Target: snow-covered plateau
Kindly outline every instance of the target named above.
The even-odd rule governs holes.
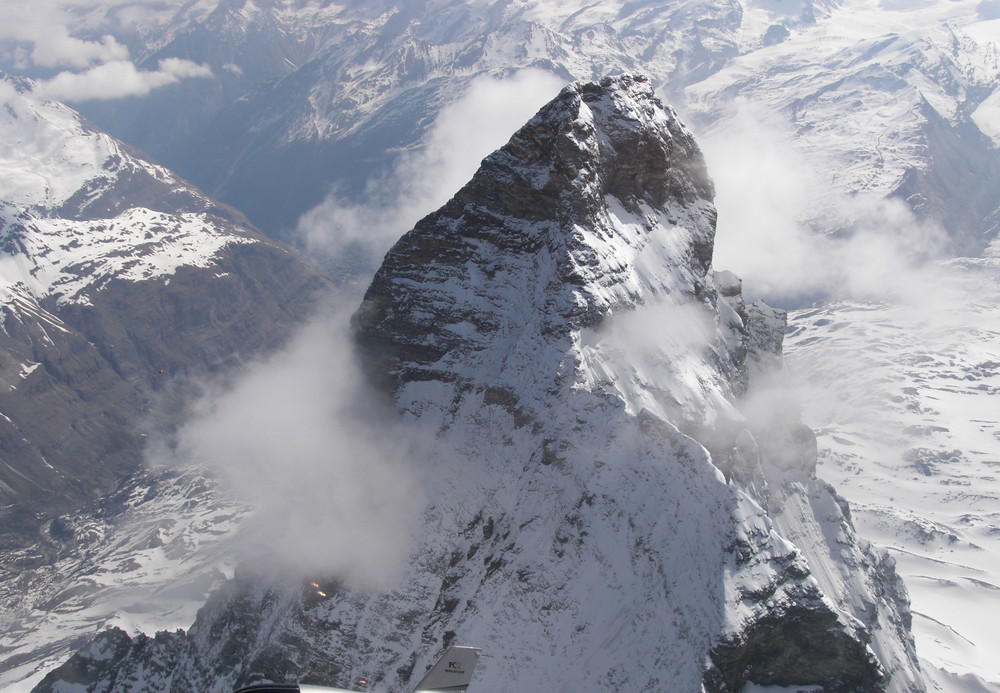
[[[994,401],[1000,385],[1000,264],[996,259],[952,261],[926,271],[926,286],[934,286],[935,296],[907,296],[893,302],[837,302],[792,313],[786,347],[789,369],[803,382],[804,419],[818,431],[819,472],[851,500],[853,519],[863,535],[890,549],[911,596],[918,650],[928,674],[940,669],[955,676],[943,676],[943,690],[995,690],[999,679],[993,614],[1000,613],[1000,524],[1000,418]]]
[[[46,671],[64,662],[68,653],[84,645],[94,634],[113,626],[135,633],[188,628],[211,591],[232,577],[236,562],[231,540],[247,508],[226,499],[202,473],[161,472],[132,478],[86,513],[66,515],[45,524],[42,537],[48,558],[39,565],[30,551],[7,551],[0,573],[0,604],[4,626],[2,651],[4,691],[29,690]]]

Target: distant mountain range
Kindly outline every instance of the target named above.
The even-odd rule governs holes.
[[[841,192],[901,197],[919,212],[945,224],[959,253],[978,253],[996,233],[1000,199],[993,181],[1000,172],[995,142],[1000,104],[994,94],[999,71],[994,20],[984,2],[926,3],[916,8],[825,0],[724,2],[592,3],[418,2],[401,7],[369,0],[319,4],[302,0],[256,0],[192,5],[139,37],[119,31],[110,9],[89,30],[115,32],[150,68],[165,58],[181,58],[211,67],[215,78],[182,81],[141,99],[110,103],[84,102],[83,112],[110,131],[150,153],[215,196],[239,208],[269,234],[292,228],[303,211],[320,203],[333,183],[354,197],[402,151],[417,145],[442,106],[457,98],[476,76],[505,74],[534,66],[570,81],[635,70],[648,74],[698,130],[726,121],[736,104],[748,101],[771,109],[787,119],[800,147]]]

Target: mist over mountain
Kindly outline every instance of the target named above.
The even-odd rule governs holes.
[[[769,683],[760,663],[764,650],[802,658],[792,643],[834,618],[837,627],[814,662],[818,686],[998,690],[999,674],[982,614],[998,613],[994,394],[1000,157],[996,4],[985,0],[909,3],[861,0],[625,3],[424,1],[400,7],[370,0],[169,0],[151,5],[107,0],[10,2],[0,9],[2,278],[3,685],[26,691],[96,632],[115,626],[80,657],[87,668],[114,651],[116,686],[155,660],[176,687],[236,680],[206,673],[221,632],[240,680],[303,675],[348,685],[361,673],[404,687],[460,625],[469,627],[482,615],[468,603],[498,602],[550,640],[577,625],[558,600],[528,607],[479,591],[520,585],[524,595],[578,584],[570,566],[543,581],[497,536],[586,535],[569,542],[584,557],[604,540],[624,542],[599,500],[636,505],[628,485],[594,472],[609,483],[596,491],[568,460],[616,458],[623,471],[659,457],[701,460],[689,474],[709,498],[741,498],[706,521],[701,541],[749,530],[762,569],[807,617],[791,625],[755,600],[748,574],[693,539],[706,563],[681,569],[670,555],[683,533],[653,532],[671,576],[729,566],[721,583],[748,595],[746,628],[736,627],[729,597],[718,597],[704,619],[687,612],[664,620],[697,625],[683,641],[717,691],[784,683],[790,668]],[[481,161],[569,81],[647,74],[699,140],[716,191],[717,235],[710,206],[712,186],[692,145],[671,126],[664,150],[648,137],[623,157],[570,158],[565,143],[549,150],[539,142],[488,160],[502,175],[472,177]],[[499,472],[441,498],[428,460],[463,477],[462,459],[524,467],[528,491]],[[442,526],[464,553],[488,551],[487,577],[471,557],[399,564]],[[525,151],[561,151],[567,163],[556,176],[520,161]],[[573,497],[576,488],[584,505],[531,518],[532,498]],[[619,673],[608,661],[604,687],[665,671],[661,659]],[[299,259],[303,252],[336,282],[339,310],[315,313],[329,285]],[[364,365],[357,363],[344,311],[352,312],[389,248],[356,320]],[[668,168],[670,183],[649,174],[651,162],[676,145],[686,163]],[[450,527],[433,512],[468,494],[466,525]],[[590,613],[587,623],[629,624],[613,633],[649,633],[630,616]],[[647,579],[612,559],[592,571],[626,576],[633,595]],[[266,555],[293,566],[294,579],[246,567]],[[227,583],[188,635],[138,635],[187,627],[216,586]],[[788,307],[787,372],[779,365],[783,317],[755,300]],[[526,466],[572,478],[558,492],[527,474]],[[769,543],[780,537],[797,557],[786,571]],[[322,581],[323,601],[299,574],[340,576]],[[586,190],[611,190],[610,198],[565,202]],[[854,657],[869,637],[877,666]],[[621,102],[612,110],[628,122],[645,122]],[[811,609],[806,593],[815,588],[830,611]],[[685,241],[664,241],[662,228],[686,229]],[[834,683],[831,670],[852,671],[853,683]],[[428,618],[419,640],[398,638]],[[670,672],[695,686],[695,667]],[[646,441],[634,449],[590,439]],[[916,656],[907,636],[911,594]],[[716,488],[711,470],[721,470],[730,490]],[[590,641],[575,634],[563,655]],[[496,662],[502,682],[519,675]]]
[[[274,581],[265,565],[235,580],[204,607],[190,632],[132,638],[110,630],[41,682],[36,691],[63,690],[69,683],[107,691],[220,689],[263,679],[300,679],[347,685],[365,663],[383,667],[382,685],[401,690],[419,663],[449,641],[488,642],[492,658],[477,677],[483,687],[602,689],[611,686],[736,692],[748,684],[815,686],[822,690],[924,691],[908,628],[907,601],[890,559],[855,537],[845,502],[814,476],[815,438],[793,415],[756,421],[739,409],[779,367],[784,314],[759,303],[746,307],[733,276],[710,269],[715,221],[710,178],[692,136],[656,98],[647,80],[627,77],[570,85],[490,158],[446,206],[423,220],[390,250],[353,318],[362,366],[404,418],[425,483],[426,500],[397,582],[376,592],[341,571]]]

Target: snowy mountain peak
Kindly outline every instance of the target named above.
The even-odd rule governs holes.
[[[390,374],[392,389],[442,373],[498,385],[521,368],[539,364],[533,355],[539,343],[565,342],[549,355],[554,361],[535,371],[575,378],[577,368],[557,365],[568,351],[578,351],[582,328],[595,328],[611,314],[659,299],[675,305],[715,294],[709,274],[715,220],[711,184],[695,141],[670,110],[662,106],[644,77],[621,76],[594,83],[571,84],[497,152],[486,158],[477,174],[439,212],[424,219],[392,248],[374,279],[356,319],[361,340],[371,348],[373,371]],[[509,364],[512,370],[502,376],[498,364]]]
[[[93,671],[87,689],[117,692],[219,690],[262,679],[291,679],[345,686],[367,669],[386,690],[411,690],[410,678],[456,638],[489,650],[476,683],[485,690],[671,690],[694,693],[737,693],[752,684],[824,691],[922,691],[906,621],[905,595],[890,566],[856,538],[844,501],[811,475],[815,440],[793,417],[758,427],[742,415],[748,379],[779,367],[782,315],[761,304],[745,306],[735,276],[710,271],[715,216],[710,183],[695,142],[642,78],[625,76],[569,86],[514,135],[443,208],[423,219],[389,251],[354,319],[362,356],[377,382],[391,392],[405,422],[390,430],[407,439],[426,479],[423,511],[397,585],[378,594],[359,590],[337,575],[307,577],[301,585],[240,575],[202,609],[192,629],[154,639],[111,632],[40,684],[39,693],[63,690],[75,671]]]
[[[209,200],[166,169],[144,160],[125,145],[107,134],[94,129],[73,110],[61,103],[40,96],[34,92],[34,85],[30,80],[0,74],[0,159],[0,194],[4,201],[37,214],[90,219],[111,217],[138,203],[152,206],[163,197],[175,197],[174,201],[204,207],[210,204]]]
[[[367,365],[406,416],[439,430],[439,442],[424,457],[435,460],[436,501],[455,513],[455,527],[500,524],[514,537],[499,558],[513,570],[526,561],[522,589],[510,595],[502,580],[463,560],[443,578],[448,594],[469,603],[447,616],[451,628],[488,638],[510,629],[491,682],[519,676],[506,666],[530,649],[538,659],[576,654],[588,663],[571,684],[592,691],[598,681],[645,688],[663,677],[681,690],[737,691],[747,680],[766,685],[819,685],[822,689],[921,691],[906,624],[905,597],[882,599],[875,594],[903,594],[890,568],[857,539],[837,494],[814,478],[816,438],[793,415],[758,426],[742,414],[748,381],[779,370],[784,315],[760,303],[746,307],[735,275],[710,272],[715,220],[711,183],[694,139],[640,78],[623,76],[569,86],[483,164],[471,181],[442,209],[422,220],[389,251],[354,320]],[[560,603],[542,618],[541,632],[524,640],[516,614],[551,585],[560,585]],[[607,657],[592,658],[597,623],[616,623],[633,635],[607,641]],[[560,653],[549,652],[546,633],[577,632]],[[672,664],[659,660],[651,642],[672,643]],[[843,549],[831,554],[820,537],[843,538]],[[454,555],[476,555],[476,544],[457,548]],[[718,580],[725,586],[718,598],[707,598]],[[667,572],[645,572],[646,558]],[[661,595],[636,604],[635,593]],[[696,544],[697,559],[678,548]],[[616,670],[614,661],[634,662],[627,670]]]
[[[33,93],[31,80],[0,75],[0,210],[0,301],[11,292],[30,293],[38,301],[54,296],[60,304],[90,304],[95,293],[113,279],[136,281],[168,277],[183,267],[210,267],[225,248],[260,240],[239,225],[246,221],[237,213],[219,205],[166,169],[148,161],[112,137],[91,127],[71,108]]]

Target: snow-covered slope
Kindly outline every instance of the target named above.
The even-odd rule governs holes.
[[[1000,428],[995,401],[1000,373],[1000,267],[995,259],[954,261],[926,273],[926,285],[934,286],[935,298],[909,296],[892,303],[839,302],[793,313],[787,344],[790,370],[802,381],[806,420],[817,429],[820,451],[820,471],[851,499],[854,520],[862,533],[889,548],[911,593],[918,650],[928,671],[940,668],[955,678],[944,677],[944,690],[976,690],[975,681],[994,691],[1000,686],[995,650],[994,615],[1000,612],[997,577],[1000,573],[998,536]]]
[[[236,561],[232,540],[237,526],[246,515],[246,508],[229,500],[199,471],[139,474],[86,510],[45,521],[34,546],[6,550],[0,573],[0,622],[3,626],[0,684],[7,691],[28,691],[50,669],[61,663],[95,633],[114,626],[133,632],[189,627],[211,590],[232,577]]]
[[[225,228],[222,208],[166,170],[133,155],[126,146],[84,124],[76,113],[60,103],[35,97],[30,81],[7,79],[0,81],[4,109],[0,117],[0,189],[3,206],[5,289],[26,288],[38,301],[53,295],[59,303],[83,302],[113,276],[133,281],[168,276],[183,266],[207,266],[228,245],[253,242],[255,238],[232,224]]]
[[[450,641],[474,642],[490,653],[476,679],[483,689],[740,691],[746,685],[811,687],[815,690],[923,691],[908,631],[907,599],[890,561],[855,536],[845,502],[814,476],[815,438],[794,416],[766,416],[749,395],[779,368],[783,314],[760,303],[744,306],[737,278],[710,269],[715,220],[711,183],[693,139],[642,78],[624,77],[570,86],[515,135],[444,208],[423,220],[389,252],[354,320],[366,368],[395,404],[425,469],[428,502],[399,582],[390,590],[372,593],[330,574],[290,584],[245,573],[209,602],[190,631],[149,637],[108,631],[43,681],[37,690],[219,690],[254,679],[295,677],[345,686],[361,675],[397,691]]]
[[[128,147],[90,126],[65,105],[38,98],[25,80],[0,78],[0,385],[0,632],[0,688],[23,687],[63,659],[93,632],[110,624],[149,629],[188,626],[211,587],[226,576],[217,571],[227,557],[218,544],[230,533],[240,512],[195,476],[151,475],[141,472],[146,433],[176,422],[174,388],[188,379],[280,345],[293,324],[305,317],[325,284],[295,256],[256,233],[237,212],[216,203],[163,168],[141,158]]]
[[[833,11],[828,20],[796,28],[781,42],[740,55],[716,74],[686,89],[687,107],[717,129],[726,129],[745,107],[752,117],[779,115],[796,148],[818,175],[814,191],[817,219],[810,220],[822,229],[838,228],[844,210],[822,207],[830,198],[827,189],[865,198],[900,197],[921,217],[932,219],[949,230],[951,251],[978,255],[997,233],[997,182],[1000,178],[1000,155],[989,131],[977,127],[991,107],[984,104],[997,89],[1000,70],[997,20],[982,20],[973,3],[931,3],[901,10],[855,1]]]
[[[282,341],[287,326],[303,316],[323,283],[301,260],[256,233],[239,213],[213,201],[165,169],[143,159],[125,145],[89,126],[67,106],[36,96],[27,80],[4,77],[0,78],[0,348],[0,491],[4,508],[3,536],[14,543],[37,534],[37,524],[54,513],[72,510],[116,486],[141,463],[141,422],[154,411],[154,393],[163,391],[172,377],[209,371]]]

